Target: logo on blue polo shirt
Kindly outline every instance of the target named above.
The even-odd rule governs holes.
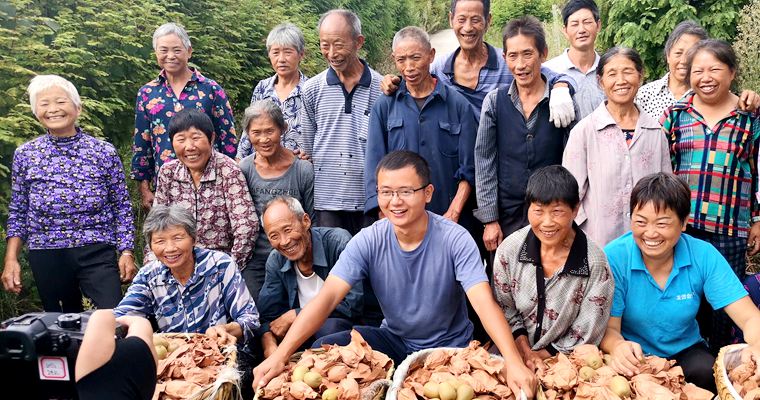
[[[676,301],[691,300],[695,297],[696,297],[695,293],[691,292],[691,293],[680,294],[675,296]]]

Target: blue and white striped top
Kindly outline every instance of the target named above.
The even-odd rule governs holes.
[[[144,266],[135,277],[124,298],[114,310],[114,314],[118,317],[124,315],[155,316],[161,332],[181,332],[204,333],[209,327],[234,321],[240,325],[243,331],[245,342],[253,338],[253,330],[259,327],[259,314],[234,260],[227,253],[195,247],[193,251],[196,265],[192,275],[184,286],[175,279],[167,266],[158,261],[154,261]]]
[[[299,147],[312,157],[315,175],[314,188],[314,209],[328,211],[363,211],[365,200],[363,176],[370,110],[381,93],[380,89],[381,75],[372,69],[362,60],[364,71],[358,83],[351,92],[347,92],[334,70],[329,68],[305,82],[302,95],[304,104],[301,113],[301,133]]]

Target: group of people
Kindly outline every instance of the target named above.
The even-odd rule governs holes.
[[[308,346],[349,343],[352,326],[370,345],[400,363],[409,353],[429,347],[465,347],[480,327],[506,361],[506,381],[515,393],[535,394],[535,372],[546,358],[588,342],[613,355],[612,367],[627,376],[636,372],[643,353],[677,360],[689,381],[715,392],[711,369],[714,353],[731,339],[732,328],[741,328],[745,341],[760,351],[760,312],[743,288],[747,256],[760,250],[757,158],[760,141],[759,96],[753,92],[731,93],[739,64],[730,44],[713,39],[693,20],[680,23],[664,45],[669,72],[662,78],[643,86],[644,66],[636,50],[617,46],[598,55],[595,40],[603,25],[594,0],[569,0],[562,9],[563,32],[571,46],[550,61],[542,23],[527,15],[505,25],[499,49],[483,41],[491,21],[489,0],[452,0],[449,19],[460,46],[451,54],[437,55],[425,30],[405,27],[393,37],[392,57],[399,75],[380,75],[358,56],[364,41],[358,15],[343,9],[327,11],[318,21],[319,46],[329,68],[309,79],[299,70],[306,47],[302,30],[288,22],[274,27],[265,43],[275,75],[256,84],[238,136],[229,102],[221,86],[188,65],[193,49],[185,29],[171,22],[154,31],[153,46],[161,73],[138,91],[131,177],[138,182],[141,207],[150,210],[143,224],[144,266],[136,269],[132,209],[121,162],[114,147],[85,133],[75,124],[83,106],[75,86],[60,76],[39,75],[29,85],[30,106],[48,133],[17,148],[13,163],[3,287],[16,294],[22,290],[19,257],[26,243],[29,262],[45,311],[81,312],[83,295],[110,314],[97,313],[92,326],[107,332],[116,320],[135,329],[134,338],[98,353],[76,373],[88,394],[98,390],[89,376],[127,356],[150,353],[136,348],[151,341],[141,317],[149,318],[160,332],[201,332],[260,356],[248,389],[261,387],[283,370],[291,354]],[[134,380],[124,380],[126,397],[141,398],[148,392]],[[122,297],[121,284],[131,283]]]

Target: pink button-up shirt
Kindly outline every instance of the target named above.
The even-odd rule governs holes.
[[[563,164],[577,179],[579,186],[581,203],[576,222],[592,240],[602,247],[630,229],[630,197],[632,189],[639,179],[651,173],[672,171],[667,139],[663,133],[660,124],[645,112],[641,110],[632,139],[627,145],[625,134],[607,110],[606,104],[603,103],[589,115],[580,121],[571,132],[563,156]]]

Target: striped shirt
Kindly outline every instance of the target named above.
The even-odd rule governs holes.
[[[154,261],[144,266],[135,277],[126,294],[114,311],[117,317],[122,315],[155,316],[160,332],[181,332],[204,333],[209,327],[234,321],[241,326],[245,342],[253,337],[253,330],[259,327],[259,314],[234,261],[230,256],[222,252],[195,247],[193,251],[195,260],[195,270],[185,285],[180,284],[173,276],[169,268],[159,261]]]
[[[669,141],[674,173],[688,183],[691,190],[691,212],[688,223],[696,229],[727,236],[748,237],[750,222],[760,221],[757,201],[753,197],[757,191],[757,163],[760,134],[760,120],[755,116],[735,109],[712,128],[707,126],[703,117],[693,106],[694,94],[690,94],[667,110],[662,118],[661,123]]]
[[[358,83],[349,94],[333,69],[329,68],[306,82],[302,93],[304,104],[301,116],[301,137],[300,148],[312,157],[315,175],[314,188],[314,209],[329,211],[363,211],[365,201],[363,177],[370,110],[381,93],[380,88],[381,75],[374,71],[362,60],[364,71]]]

